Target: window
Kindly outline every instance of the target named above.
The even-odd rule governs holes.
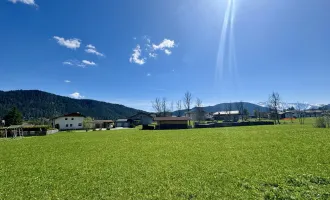
[[[64,119],[67,120],[67,118]]]
[[[79,123],[78,126],[82,126],[82,123]]]
[[[68,127],[68,124],[66,124],[66,127]]]
[[[70,127],[72,127],[72,124],[70,124]]]
[[[71,120],[74,120],[74,118],[71,118]]]

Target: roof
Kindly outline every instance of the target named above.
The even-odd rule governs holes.
[[[151,114],[147,113],[140,112],[128,118],[134,118],[135,116],[142,115],[147,116],[152,118]]]
[[[187,121],[192,119],[188,117],[187,117],[156,117],[155,116],[154,121]]]
[[[126,122],[130,119],[117,119],[116,122]]]
[[[87,117],[78,112],[76,112],[74,113],[65,114],[65,115],[52,118],[52,119],[56,119],[62,117]]]
[[[215,115],[238,115],[239,113],[239,111],[228,111],[230,112],[224,111],[219,111],[221,112],[216,112],[212,114]]]
[[[97,123],[112,123],[115,121],[111,120],[95,120],[92,122]]]
[[[64,117],[85,117],[85,116],[78,112],[74,112],[76,113],[72,113],[64,115]]]

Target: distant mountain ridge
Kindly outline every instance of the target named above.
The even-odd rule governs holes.
[[[228,104],[231,104],[232,110],[238,110],[237,106],[237,102],[232,102],[234,103],[223,103],[212,106],[203,107],[206,112],[211,112],[226,111],[226,106],[227,108]],[[249,114],[252,115],[254,114],[254,110],[258,110],[258,109],[262,112],[267,112],[268,110],[268,108],[266,107],[262,107],[262,106],[247,102],[243,102],[244,108],[248,110]]]
[[[74,99],[67,97],[57,95],[37,90],[16,90],[14,91],[0,91],[0,118],[7,114],[10,109],[15,106],[21,111],[25,119],[42,118],[40,117],[49,118],[62,115],[67,113],[78,112],[96,119],[111,119],[126,118],[136,114],[142,111],[136,109],[127,107],[122,105],[103,102],[94,100],[82,99]]]
[[[296,109],[300,108],[302,110],[317,109],[321,107],[325,106],[327,105],[321,104],[317,104],[301,103],[281,103],[279,107],[280,107],[281,110],[288,109],[292,107],[294,107]],[[256,105],[258,105],[264,107],[268,107],[268,103],[266,102],[261,102]]]

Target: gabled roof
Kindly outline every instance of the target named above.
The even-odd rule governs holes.
[[[113,120],[94,120],[93,123],[113,123]]]
[[[140,112],[128,118],[133,118],[139,115],[142,115],[147,116],[152,118],[151,114],[142,112]]]
[[[155,116],[154,121],[187,121],[192,119],[188,117],[187,117],[156,117]]]
[[[229,112],[225,111],[219,111],[221,112],[216,112],[212,114],[215,115],[238,115],[239,113],[239,111],[227,111]]]
[[[132,121],[130,119],[117,119],[116,122],[123,122]]]

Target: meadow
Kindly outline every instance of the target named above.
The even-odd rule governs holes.
[[[291,124],[268,126],[240,127],[205,129],[174,130],[160,131],[143,131],[138,129],[113,131],[73,132],[64,132],[47,136],[0,140],[0,199],[181,199],[330,199],[330,129],[315,129],[311,124],[301,125],[297,123]]]

